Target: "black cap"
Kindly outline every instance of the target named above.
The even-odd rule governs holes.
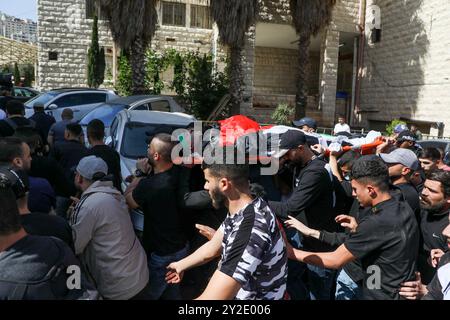
[[[272,156],[276,158],[280,158],[284,156],[289,150],[295,149],[299,146],[301,145],[305,145],[307,142],[306,136],[302,131],[296,130],[288,130],[287,132],[281,135],[280,140],[279,147],[279,151],[272,155]]]
[[[397,141],[411,141],[416,142],[416,137],[411,131],[407,130],[400,133],[397,138]]]

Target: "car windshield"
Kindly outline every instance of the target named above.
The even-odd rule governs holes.
[[[88,125],[91,120],[98,119],[100,120],[104,123],[105,127],[110,127],[117,113],[126,108],[126,106],[124,105],[112,105],[108,104],[99,107],[93,110],[84,116],[80,122],[80,125]]]
[[[33,108],[34,104],[40,102],[38,103],[42,103],[45,105],[51,100],[59,94],[55,92],[46,92],[48,93],[43,93],[33,98],[25,103],[25,106],[28,108]]]
[[[186,126],[179,125],[157,124],[148,124],[135,122],[131,122],[126,124],[123,137],[121,151],[121,155],[125,157],[134,159],[143,158],[147,156],[147,147],[149,142],[154,135],[161,133],[166,133],[170,134],[176,129],[181,128],[185,128]]]

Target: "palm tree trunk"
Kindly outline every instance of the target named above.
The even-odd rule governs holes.
[[[130,61],[132,72],[132,94],[135,95],[146,94],[148,91],[145,84],[146,71],[145,54],[146,46],[140,38],[136,38],[136,39],[130,49]]]
[[[295,118],[298,119],[305,117],[306,113],[308,90],[309,64],[310,56],[309,52],[311,39],[310,35],[306,33],[301,33],[300,36],[298,46],[299,46],[298,55],[299,63],[298,67],[297,82],[296,103],[295,110]]]
[[[242,90],[243,80],[241,55],[242,49],[237,46],[232,46],[230,49],[230,89],[229,89],[231,98],[230,105],[231,103],[231,108],[230,112],[232,116],[240,113],[240,105],[242,101]]]

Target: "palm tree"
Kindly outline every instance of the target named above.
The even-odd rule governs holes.
[[[157,15],[156,6],[157,0],[96,0],[100,6],[102,14],[108,19],[110,29],[114,40],[119,47],[129,52],[130,61],[132,72],[132,94],[145,94],[148,90],[145,84],[146,69],[145,56],[146,51],[155,33],[158,19]]]
[[[290,9],[293,20],[293,24],[299,37],[298,43],[299,61],[297,80],[297,88],[295,114],[297,119],[305,117],[307,103],[308,89],[307,84],[309,69],[310,57],[309,53],[310,47],[311,37],[317,35],[321,29],[330,23],[332,14],[332,10],[337,0],[290,0]]]
[[[232,114],[239,113],[240,107],[242,100],[243,75],[242,71],[241,56],[242,50],[245,45],[245,34],[255,22],[258,14],[258,0],[211,0],[210,8],[212,16],[218,26],[220,39],[223,44],[228,46],[230,51],[230,65],[229,69],[230,75],[230,82],[231,110]]]

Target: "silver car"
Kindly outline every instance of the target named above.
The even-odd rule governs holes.
[[[136,166],[137,159],[147,157],[147,149],[149,140],[157,133],[171,133],[176,129],[189,127],[196,120],[193,116],[182,113],[173,113],[157,111],[137,111],[123,110],[117,114],[111,125],[110,132],[111,136],[107,138],[106,143],[112,147],[119,153],[120,157],[121,171],[123,183],[122,187],[124,191],[127,186],[125,181],[127,177],[133,174]],[[131,216],[136,230],[143,231],[143,213],[133,210]]]
[[[61,121],[61,114],[64,109],[69,108],[73,110],[75,120],[79,121],[89,112],[105,102],[118,98],[118,97],[112,90],[92,89],[71,89],[62,89],[52,90],[41,94],[26,102],[25,105],[25,116],[29,117],[34,114],[33,107],[35,103],[40,103],[44,104],[46,113],[52,115],[56,121]]]

